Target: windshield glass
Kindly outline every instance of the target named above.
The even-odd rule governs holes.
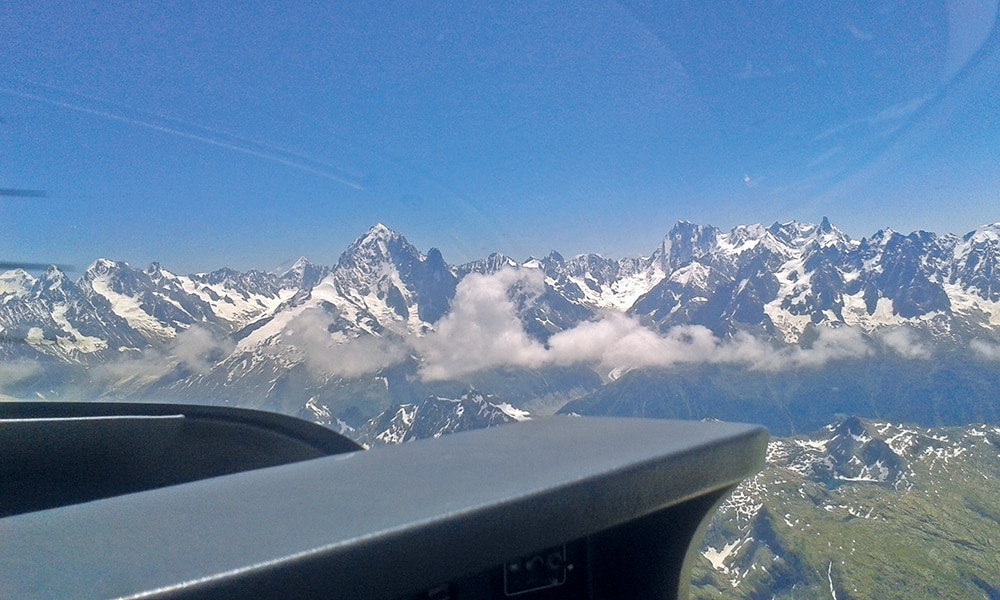
[[[5,8],[2,67],[4,187],[46,190],[48,201],[4,200],[6,260],[68,263],[82,269],[103,255],[141,267],[155,260],[181,274],[220,268],[272,269],[301,257],[330,264],[351,241],[378,221],[402,233],[420,248],[439,247],[448,262],[461,264],[499,250],[519,259],[556,250],[568,256],[591,251],[613,257],[647,254],[676,220],[729,228],[742,224],[819,220],[823,215],[857,240],[882,228],[964,233],[992,220],[996,196],[995,54],[991,37],[996,3],[935,3],[915,9],[898,3],[793,7],[785,3],[676,4],[589,2],[571,7],[542,3],[440,7],[414,3],[331,9],[323,5],[226,7],[172,3],[134,8],[77,2],[70,7],[41,2]]]
[[[996,0],[852,3],[587,1],[572,3],[191,3],[15,2],[0,11],[0,399],[221,403],[280,412],[326,425],[372,447],[560,413],[760,422],[775,436],[765,474],[723,507],[696,571],[699,590],[768,596],[802,588],[837,595],[852,577],[875,595],[885,591],[868,569],[882,560],[854,554],[864,541],[914,546],[914,522],[890,531],[874,528],[875,515],[892,516],[907,490],[936,494],[946,473],[979,473],[946,504],[967,507],[944,516],[930,503],[907,515],[951,523],[960,542],[941,542],[945,566],[900,556],[898,581],[941,581],[940,596],[996,595],[1000,585],[988,542],[974,536],[979,519],[995,524],[999,410],[991,399],[1000,380],[1000,272],[1000,187],[1000,45]],[[812,553],[812,539],[781,531],[761,542],[758,527],[801,529],[807,520],[841,545],[836,554]],[[797,505],[805,485],[823,492]],[[781,569],[750,575],[784,555]],[[867,523],[853,531],[836,520]]]

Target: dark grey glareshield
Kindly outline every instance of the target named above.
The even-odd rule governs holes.
[[[768,434],[760,427],[721,423],[555,417],[373,450],[347,452],[0,518],[0,598],[209,598],[478,599],[519,598],[525,600],[569,598],[626,599],[672,598],[686,595],[685,564],[693,551],[692,541],[716,505],[737,483],[762,467]],[[132,445],[141,453],[142,438],[115,442]]]

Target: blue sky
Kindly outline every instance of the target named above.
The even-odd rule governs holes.
[[[555,249],[567,255],[591,251],[613,256],[646,254],[680,218],[727,228],[743,223],[829,219],[858,239],[881,228],[961,233],[1000,219],[1000,45],[996,28],[997,1],[788,3],[784,2],[636,2],[361,3],[333,2],[161,3],[15,2],[0,8],[0,188],[44,189],[46,199],[0,197],[0,260],[85,265],[100,256],[144,266],[154,259],[180,274],[223,267],[272,269],[302,256],[330,265],[349,242],[378,221],[400,231],[421,249],[439,246],[448,262],[458,263],[501,251],[520,259]]]

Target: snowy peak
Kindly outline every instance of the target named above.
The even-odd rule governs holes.
[[[6,302],[8,298],[23,297],[28,295],[36,279],[22,269],[16,269],[0,273],[0,302]]]
[[[605,258],[595,254],[581,255],[569,263],[570,268],[579,268],[579,276],[582,280],[582,287],[587,293],[589,302],[600,309],[610,308],[624,311],[632,307],[639,298],[650,290],[666,276],[656,251],[650,257],[630,257],[614,260]],[[590,290],[596,291],[597,295],[591,295]]]
[[[822,231],[822,227],[807,223],[801,223],[794,221],[782,223],[776,222],[766,229],[767,233],[784,245],[788,247],[802,247],[811,240],[816,238],[818,232]]]
[[[951,283],[957,283],[983,299],[993,302],[1000,302],[1000,222],[981,227],[965,235],[960,242],[956,244],[953,253],[954,269],[951,276]]]
[[[111,322],[97,313],[111,312],[130,332],[116,334],[116,340],[132,339],[123,348],[162,344],[194,326],[245,339],[255,330],[261,340],[272,339],[303,310],[318,308],[331,316],[330,335],[426,335],[450,309],[459,280],[472,273],[491,275],[505,269],[530,269],[544,285],[509,292],[526,333],[540,342],[612,309],[630,313],[645,325],[665,332],[676,326],[702,325],[724,339],[745,332],[774,343],[803,344],[815,338],[819,327],[847,325],[873,335],[886,328],[904,326],[929,339],[965,340],[976,336],[990,339],[1000,328],[1000,224],[986,225],[960,238],[920,231],[905,235],[886,229],[856,243],[824,218],[819,225],[798,222],[740,225],[725,233],[714,227],[682,221],[675,224],[650,258],[607,259],[593,253],[568,258],[555,251],[520,263],[500,253],[454,268],[436,248],[423,254],[398,233],[379,223],[352,242],[332,269],[300,259],[283,274],[226,269],[179,277],[155,262],[144,270],[102,258],[94,262],[75,284],[54,266],[35,279],[25,273],[9,272],[0,281],[0,295],[12,310],[0,325],[11,331],[26,314],[48,315],[58,305],[65,305],[73,329],[84,331],[70,319],[76,309],[90,315],[94,323]]]
[[[650,319],[662,331],[681,324],[702,324],[723,337],[748,329],[787,343],[799,343],[808,330],[822,324],[846,324],[869,332],[904,324],[931,332],[934,336],[957,336],[994,331],[1000,323],[1000,225],[985,226],[962,238],[919,231],[905,235],[882,229],[869,238],[855,242],[825,219],[818,225],[794,222],[734,227],[728,234],[682,221],[673,227],[659,251],[666,277],[635,301],[630,312]]]
[[[670,271],[689,262],[698,260],[707,256],[716,248],[720,232],[716,227],[698,225],[685,221],[679,221],[673,227],[662,242],[659,252],[659,257],[666,271]]]
[[[279,276],[255,270],[240,272],[230,269],[221,269],[208,273],[203,273],[177,278],[186,293],[196,297],[211,307],[212,312],[226,330],[236,331],[259,319],[266,318],[305,285],[312,288],[328,270],[306,263],[297,263],[301,268]]]
[[[917,427],[879,422],[853,416],[808,435],[774,440],[768,454],[774,461],[808,479],[821,482],[828,486],[836,486],[845,483],[877,484],[897,491],[907,489],[918,471],[945,467],[949,459],[964,454],[968,445],[978,443],[975,427],[966,432],[961,429],[926,429]]]
[[[847,235],[832,225],[825,216],[820,225],[807,224],[792,222],[781,224],[775,223],[768,229],[769,233],[788,247],[806,250],[810,246],[815,246],[817,250],[833,247],[845,252],[858,244],[853,241]]]
[[[1000,245],[1000,222],[982,226],[962,237],[960,244],[956,245],[955,252],[955,258],[960,259],[964,256],[968,255],[971,250],[993,247],[994,248]]]
[[[89,273],[95,276],[107,275],[113,271],[127,266],[127,263],[117,262],[104,258],[100,258],[96,260],[86,269],[85,274]]]
[[[851,417],[832,429],[832,436],[824,444],[830,460],[822,463],[830,480],[847,481],[863,481],[891,485],[897,484],[905,473],[905,465],[903,457],[895,453],[881,436],[875,425],[855,417]]]
[[[22,272],[14,271],[4,274],[0,280],[0,323],[5,339],[23,342],[7,346],[3,349],[5,358],[36,357],[40,354],[59,358],[71,363],[77,363],[101,356],[110,348],[143,346],[143,339],[115,314],[110,314],[106,303],[96,302],[79,286],[70,281],[58,267],[51,266],[37,280]]]
[[[402,277],[410,273],[425,260],[424,256],[401,235],[387,228],[383,225],[377,224],[364,235],[355,240],[339,258],[335,276],[360,288],[368,288],[376,285],[393,271]]]
[[[164,278],[173,278],[172,274],[163,270],[159,262],[152,262],[146,271],[146,275],[154,282],[158,282]]]
[[[75,290],[63,271],[57,265],[50,265],[34,283],[34,287],[33,291],[36,295],[49,294],[58,294],[62,295],[73,294]]]
[[[378,222],[362,237],[387,238],[392,238],[401,235],[380,222]]]
[[[133,268],[125,262],[112,261],[104,258],[97,260],[89,266],[83,275],[82,281],[91,281],[100,278],[114,279],[129,287],[136,287],[137,274],[142,272]]]
[[[857,254],[848,259],[859,272],[857,283],[862,292],[867,313],[873,316],[879,309],[879,299],[884,298],[891,304],[892,315],[905,319],[914,319],[933,314],[949,314],[951,310],[950,298],[942,286],[948,277],[951,237],[940,238],[933,233],[918,231],[905,236],[891,231],[880,231],[867,243],[862,243]]]
[[[289,275],[293,275],[300,274],[308,267],[313,264],[304,256],[300,256],[292,265],[289,269],[282,274],[282,276]]]
[[[544,283],[549,300],[541,299],[542,302],[556,302],[577,316],[569,320],[557,316],[549,326],[552,331],[593,316],[595,310],[612,309],[624,311],[633,305],[638,298],[663,278],[663,271],[659,267],[659,254],[649,258],[637,258],[609,259],[596,254],[582,254],[569,259],[553,250],[544,258],[531,257],[520,263],[501,253],[493,253],[487,258],[461,265],[454,270],[460,279],[471,273],[490,275],[505,269],[528,269],[541,271],[544,275]],[[544,340],[547,336],[543,328],[537,331],[535,337]],[[522,314],[523,320],[530,321],[539,315]]]
[[[490,254],[487,258],[474,261],[459,266],[456,270],[459,276],[463,277],[469,273],[490,274],[496,273],[505,268],[519,268],[521,265],[514,259],[502,253],[495,252]]]
[[[199,323],[212,328],[216,323],[216,315],[208,303],[184,289],[184,281],[154,262],[146,271],[135,269],[124,263],[102,260],[94,263],[84,274],[80,281],[82,293],[88,297],[107,304],[116,315],[126,320],[130,327],[150,339],[164,341],[172,338],[180,331]]]
[[[341,309],[368,314],[381,327],[401,333],[420,333],[447,313],[458,279],[435,248],[426,257],[403,237],[379,223],[363,236],[359,238],[342,254],[332,275],[332,282],[337,292],[350,306],[341,305]]]
[[[341,256],[338,262],[340,266],[356,267],[363,264],[371,265],[394,261],[416,258],[422,260],[423,256],[400,234],[378,223],[362,236],[355,240]]]
[[[369,421],[359,432],[362,441],[371,445],[398,444],[419,439],[440,437],[445,434],[488,427],[531,419],[530,414],[513,406],[493,395],[471,389],[455,399],[436,396],[431,396],[419,403],[405,404],[387,410]]]
[[[314,287],[325,277],[332,271],[329,267],[313,264],[304,257],[300,257],[290,268],[278,277],[276,284],[279,289],[287,289],[308,290]]]

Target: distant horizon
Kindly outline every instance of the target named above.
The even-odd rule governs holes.
[[[255,266],[241,268],[228,265],[218,265],[208,269],[190,270],[176,269],[163,260],[155,259],[142,263],[111,256],[99,256],[79,265],[52,263],[40,268],[28,268],[20,267],[0,268],[0,274],[21,269],[35,277],[54,265],[64,273],[84,273],[102,259],[115,263],[124,263],[133,269],[144,270],[156,265],[173,274],[186,276],[207,274],[226,269],[244,272],[255,271],[279,275],[286,273],[299,261],[303,259],[316,266],[333,267],[351,244],[361,239],[380,225],[401,236],[424,256],[432,249],[439,249],[447,265],[460,267],[489,257],[494,254],[500,254],[521,264],[534,259],[542,259],[555,252],[567,259],[571,259],[581,256],[596,255],[609,260],[619,260],[632,258],[649,259],[659,248],[645,253],[610,256],[597,252],[582,252],[571,254],[554,247],[543,253],[527,255],[523,258],[498,250],[461,262],[451,261],[446,253],[434,244],[423,247],[409,239],[406,232],[378,222],[353,238],[339,250],[335,259],[329,262],[323,262],[303,254],[270,268]],[[981,224],[963,233],[937,231],[926,229],[903,231],[890,227],[882,227],[868,234],[858,237],[854,236],[840,228],[833,220],[829,220],[832,227],[843,233],[852,241],[858,242],[873,237],[876,233],[889,231],[905,236],[919,232],[931,233],[939,237],[951,235],[961,238],[983,228],[994,227],[1000,228],[1000,221]],[[814,222],[791,220],[737,224],[727,229],[708,223],[700,223],[687,219],[679,219],[659,237],[659,244],[678,224],[689,223],[701,227],[713,227],[724,234],[732,233],[736,228],[759,226],[766,228],[776,225],[796,224],[820,227],[822,220]]]

